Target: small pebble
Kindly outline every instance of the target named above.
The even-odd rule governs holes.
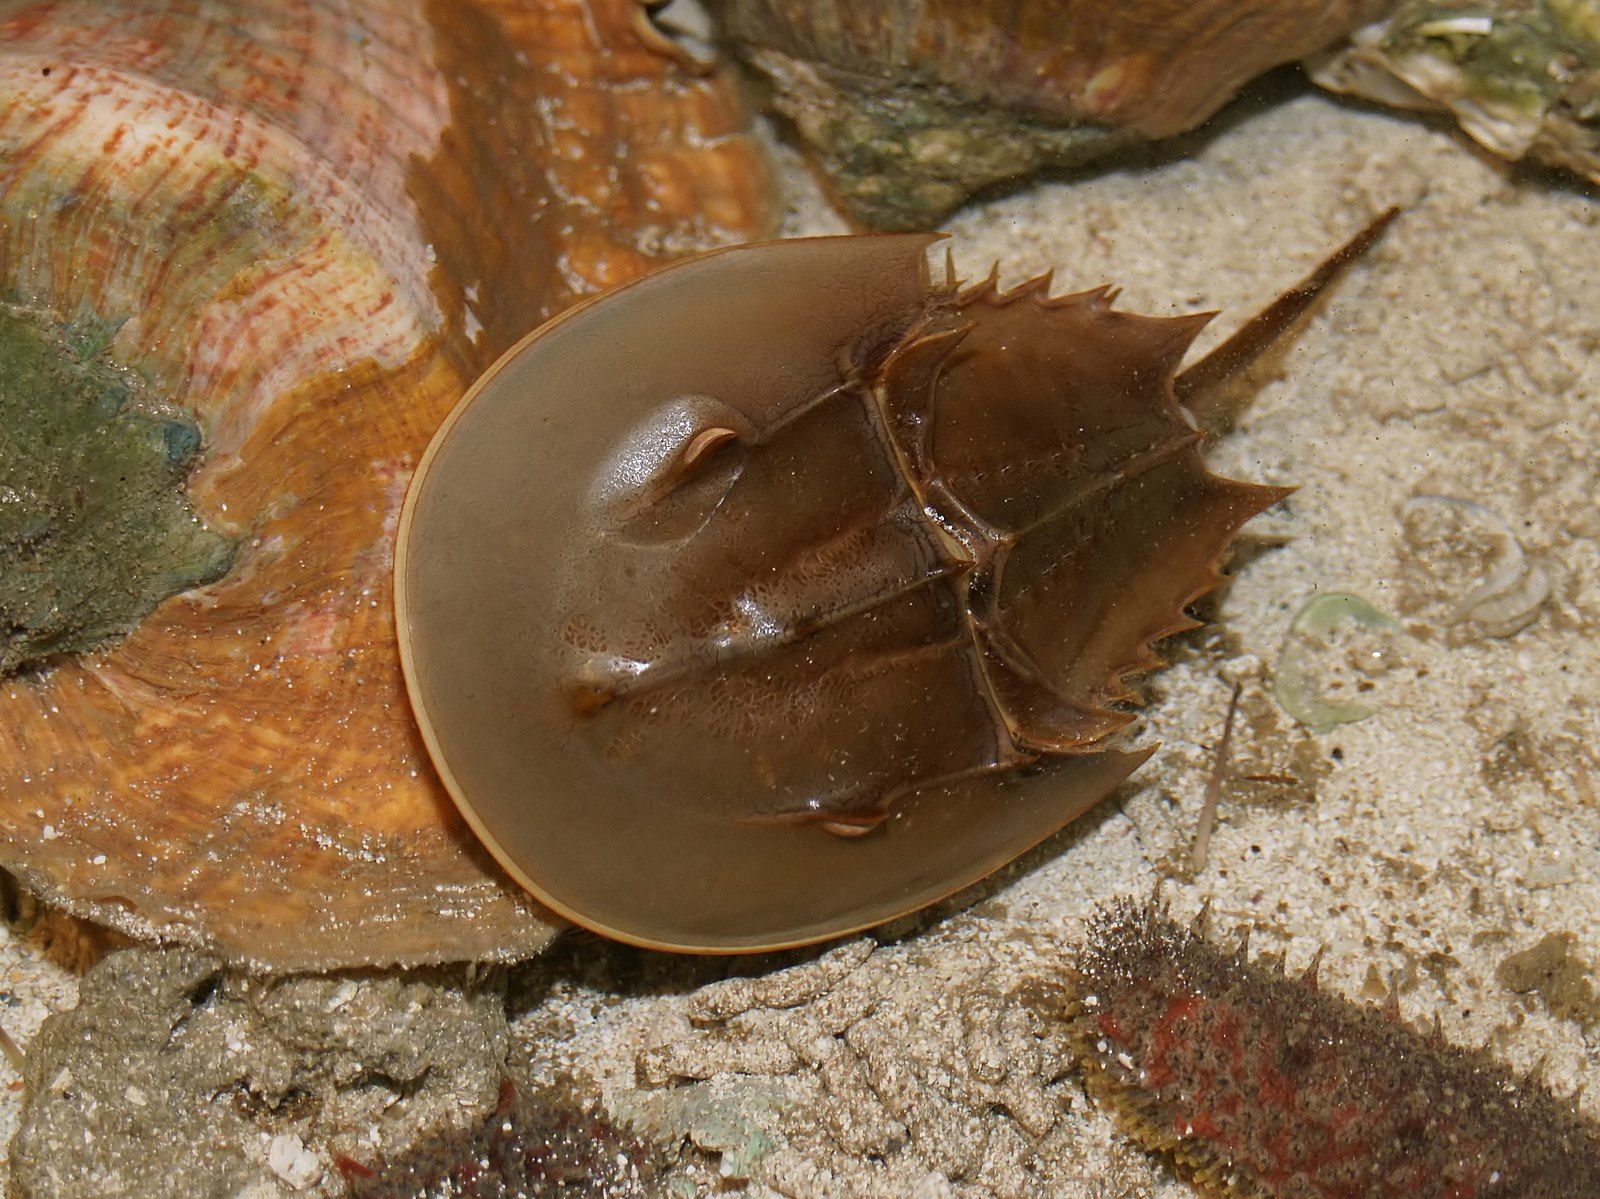
[[[281,1179],[298,1190],[306,1189],[320,1180],[324,1172],[323,1165],[315,1154],[308,1150],[299,1137],[292,1133],[283,1133],[272,1137],[267,1150],[267,1166]]]

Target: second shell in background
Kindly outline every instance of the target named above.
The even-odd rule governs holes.
[[[1390,0],[1020,0],[711,0],[710,6],[740,52],[773,86],[772,104],[815,150],[841,204],[859,221],[878,228],[926,228],[973,193],[991,184],[1047,167],[1074,166],[1140,140],[1172,136],[1204,123],[1252,77],[1326,48],[1394,7]]]

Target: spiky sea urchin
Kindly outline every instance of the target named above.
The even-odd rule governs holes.
[[[1149,1149],[1166,1154],[1206,1191],[1246,1199],[1574,1199],[1600,1197],[1600,1131],[1537,1083],[1518,1078],[1486,1055],[1416,1032],[1391,1011],[1357,1005],[1317,989],[1314,970],[1291,980],[1274,966],[1216,946],[1172,920],[1161,904],[1124,901],[1100,909],[1074,972],[1072,1034],[1090,1092],[1113,1111],[1127,1132]]]

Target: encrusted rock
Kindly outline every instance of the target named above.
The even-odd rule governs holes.
[[[313,977],[260,978],[228,971],[214,959],[183,949],[133,949],[112,954],[83,978],[78,1008],[50,1018],[28,1049],[26,1109],[11,1151],[12,1186],[26,1199],[81,1199],[86,1195],[160,1195],[167,1199],[286,1194],[315,1185],[342,1153],[392,1154],[438,1126],[483,1117],[496,1103],[507,1044],[503,978],[497,971],[483,977],[444,968],[402,973],[344,973]]]

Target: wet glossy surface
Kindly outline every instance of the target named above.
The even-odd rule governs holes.
[[[198,424],[203,441],[189,491],[198,514],[239,544],[233,568],[213,585],[169,598],[114,648],[0,684],[0,863],[52,902],[136,933],[198,943],[229,957],[286,969],[530,956],[560,927],[501,873],[460,820],[429,765],[403,692],[390,608],[393,535],[409,474],[433,432],[475,376],[517,338],[579,297],[627,279],[674,252],[762,234],[771,216],[765,175],[728,76],[689,72],[651,35],[635,0],[281,0],[0,0],[0,285],[12,299],[62,322],[93,316],[116,333],[107,352]]]
[[[1182,606],[1217,582],[1215,563],[1236,528],[1282,492],[1219,480],[1203,468],[1195,430],[1174,399],[1170,376],[1204,318],[1156,319],[1115,312],[1102,291],[1049,300],[1033,285],[1005,295],[928,283],[923,235],[795,241],[721,252],[652,275],[556,320],[500,362],[457,409],[421,465],[402,524],[398,619],[413,700],[446,784],[500,860],[544,901],[582,923],[630,941],[688,949],[744,950],[814,940],[888,919],[975,881],[1090,808],[1142,760],[1103,745],[1126,722],[1124,674],[1153,664],[1149,641],[1189,625]]]

